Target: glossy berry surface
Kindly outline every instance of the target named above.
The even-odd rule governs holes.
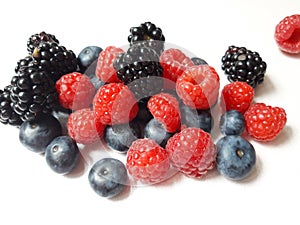
[[[26,121],[21,124],[19,132],[19,139],[22,144],[28,149],[34,152],[41,153],[45,152],[46,148],[51,141],[56,137],[62,135],[62,128],[58,120],[51,115],[40,115],[34,120],[30,121]]]
[[[216,162],[217,168],[221,175],[229,179],[236,180],[240,180],[245,178],[250,175],[256,163],[256,154],[253,146],[245,139],[240,136],[234,135],[229,135],[231,136],[226,136],[220,139],[216,144],[217,148],[217,155]]]
[[[184,72],[178,79],[176,83],[176,89],[178,96],[182,99],[183,103],[192,108],[199,109],[208,109],[213,106],[216,102],[218,97],[220,84],[220,80],[218,75],[214,68],[206,65],[200,65],[198,66],[194,66],[187,69]]]
[[[280,107],[269,106],[263,103],[255,103],[248,109],[244,115],[246,123],[246,129],[249,135],[253,138],[258,141],[270,141],[276,138],[280,133],[283,129],[287,121],[286,113],[284,109]]]
[[[166,131],[171,133],[177,131],[179,128],[181,124],[180,119],[180,111],[179,104],[176,98],[171,95],[172,94],[164,93],[162,92],[151,97],[149,100],[147,105],[149,110],[155,119],[165,125]]]
[[[96,60],[97,60],[100,53],[103,49],[101,47],[95,46],[88,46],[86,47],[80,51],[77,58],[79,67],[80,67],[80,71],[83,73],[85,73],[85,70]]]
[[[300,15],[298,14],[294,14],[296,15],[287,16],[283,19],[276,25],[274,38],[279,48],[280,49],[285,52],[292,54],[296,54],[300,53]]]
[[[166,151],[168,152],[170,159],[172,165],[185,175],[189,177],[197,178],[202,176],[209,170],[213,168],[215,162],[216,156],[216,149],[210,134],[198,128],[184,128],[181,132],[174,134],[168,141],[166,147]]]
[[[109,125],[126,123],[132,120],[137,114],[138,110],[138,106],[137,101],[134,95],[127,86],[121,83],[110,83],[101,87],[97,92],[94,98],[93,103],[93,109],[95,113],[97,119],[103,124]]]
[[[110,158],[103,158],[95,163],[90,170],[88,176],[89,183],[91,187],[99,196],[103,197],[110,198],[114,197],[118,195],[123,191],[127,184],[128,177],[126,168],[124,164],[120,161],[116,159]]]
[[[126,153],[133,141],[137,140],[137,139],[142,137],[142,132],[139,122],[138,124],[135,120],[131,121],[131,122],[123,124],[118,124],[111,126],[107,126],[104,133],[104,139],[106,144],[110,147],[118,152],[122,153]]]
[[[47,147],[45,153],[45,158],[48,165],[54,172],[61,174],[68,174],[74,169],[78,162],[79,156],[79,151],[78,147],[76,143],[73,139],[68,136],[57,136]]]
[[[245,128],[245,122],[244,115],[239,112],[240,111],[234,110],[229,110],[222,114],[220,120],[219,125],[221,133],[225,135],[241,135]]]
[[[166,177],[170,167],[168,153],[159,145],[155,141],[150,139],[145,138],[143,139],[139,139],[133,142],[129,149],[127,153],[126,164],[127,169],[130,175],[135,179],[144,183],[151,184],[157,183],[163,181]]]
[[[230,110],[236,110],[242,113],[243,114],[250,106],[253,100],[254,96],[254,88],[252,87],[248,84],[244,82],[237,81],[228,84],[224,86],[221,92],[221,95],[220,104],[224,112]]]
[[[100,122],[100,121],[96,119],[94,111],[89,108],[85,108],[83,109],[77,110],[70,114],[67,124],[68,134],[77,142],[83,144],[91,144],[99,141],[103,135],[105,127],[105,125]]]
[[[59,95],[59,101],[62,106],[68,109],[76,110],[89,107],[91,105],[93,98],[95,94],[95,90],[94,86],[90,80],[87,76],[78,72],[74,72],[72,73],[66,74],[61,77],[56,83],[56,89]]]

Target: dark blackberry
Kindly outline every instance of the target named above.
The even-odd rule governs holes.
[[[138,99],[139,99],[151,96],[161,91],[163,86],[162,72],[163,70],[159,62],[159,57],[153,49],[146,47],[134,45],[128,49],[126,53],[121,53],[115,60],[113,65],[117,72],[117,76],[123,83],[128,85],[128,86]]]
[[[246,82],[254,88],[258,85],[263,82],[265,73],[266,71],[267,65],[262,59],[258,53],[248,50],[244,47],[230,46],[222,58],[222,68],[228,76],[227,77],[230,82],[237,81],[241,81]]]
[[[35,119],[40,113],[49,114],[58,106],[58,96],[56,91],[54,82],[51,80],[50,76],[46,71],[42,71],[36,66],[32,66],[28,67],[23,67],[19,70],[18,75],[12,77],[10,91],[11,108],[19,117],[22,121],[26,121]]]
[[[0,122],[4,124],[9,124],[13,126],[19,126],[22,124],[22,120],[20,119],[19,115],[15,113],[12,107],[12,103],[10,98],[10,94],[12,86],[13,85],[9,85],[5,87],[4,90],[0,90]]]
[[[160,55],[164,49],[164,44],[165,38],[163,34],[161,29],[154,24],[150,22],[146,22],[139,25],[141,26],[135,27],[131,27],[130,30],[130,35],[128,36],[128,40],[130,44],[130,45],[137,44],[143,46],[149,47],[153,49]]]
[[[15,68],[15,72],[18,73],[18,72],[20,69],[20,68],[29,66],[31,62],[32,63],[34,62],[34,58],[30,55],[29,56],[25,56],[27,57],[21,59],[17,62],[17,66]]]
[[[33,59],[34,57],[35,64],[37,64],[41,70],[47,71],[47,72],[51,73],[51,77],[53,81],[57,81],[62,75],[69,73],[74,72],[78,70],[78,63],[76,55],[74,54],[72,50],[67,50],[64,46],[60,46],[56,43],[54,42],[50,43],[46,42],[42,42],[37,48],[36,46],[32,54]]]
[[[50,42],[48,43],[54,42],[58,44],[59,44],[59,42],[54,35],[47,33],[43,31],[43,32],[35,34],[31,36],[30,37],[27,42],[27,49],[30,55],[31,54],[32,54],[35,48],[38,47],[41,42]]]

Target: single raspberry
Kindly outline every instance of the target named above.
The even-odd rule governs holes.
[[[67,125],[69,135],[72,138],[78,143],[87,144],[91,144],[96,142],[100,140],[103,135],[105,127],[100,121],[95,119],[95,115],[93,111],[89,108],[82,108],[84,109],[77,110],[70,114]]]
[[[187,176],[197,178],[203,175],[209,170],[213,168],[216,158],[216,148],[211,137],[209,133],[206,132],[199,128],[184,128],[181,132],[177,133],[171,137],[168,141],[166,146],[166,150],[169,154],[171,164],[181,172]]]
[[[114,68],[113,63],[119,54],[124,53],[124,51],[120,48],[119,48],[112,46],[108,46],[107,48],[100,53],[97,61],[96,74],[98,78],[106,83],[119,82],[121,82],[117,76],[117,72]]]
[[[172,48],[164,51],[163,52],[160,57],[160,63],[163,68],[163,77],[170,80],[171,81],[176,82],[177,78],[180,77],[187,68],[194,65],[193,61],[182,52],[181,50]]]
[[[145,138],[143,139],[139,139],[133,142],[129,149],[127,153],[126,166],[128,171],[131,176],[137,180],[142,181],[140,182],[151,184],[160,182],[167,178],[167,174],[169,170],[170,166],[168,153],[158,144],[154,141],[150,139]]]
[[[258,141],[270,141],[277,137],[284,127],[286,123],[287,119],[285,110],[283,108],[277,107],[268,106],[263,103],[255,103],[246,111],[244,115],[246,123],[246,129],[249,135],[253,138]]]
[[[126,123],[130,121],[137,115],[138,109],[137,101],[134,95],[127,86],[121,83],[110,83],[101,87],[97,92],[94,98],[93,106],[97,119],[101,121],[101,123],[109,125]]]
[[[77,72],[73,72],[73,73],[66,74],[61,77],[56,83],[56,89],[59,95],[59,100],[62,106],[68,109],[76,110],[89,107],[91,105],[93,98],[95,94],[95,89],[93,85],[88,76],[85,75]]]
[[[300,53],[300,14],[299,14],[288,16],[281,20],[275,29],[275,40],[278,46],[282,51],[293,54],[297,54]]]
[[[155,95],[150,98],[147,104],[148,109],[156,120],[164,124],[167,132],[172,133],[177,131],[180,127],[181,122],[180,115],[180,111],[179,104],[176,98],[171,95],[172,94],[164,93],[160,93]]]
[[[220,80],[218,74],[214,68],[207,65],[200,65],[194,66],[189,68],[185,70],[181,77],[179,77],[176,83],[176,91],[178,95],[182,100],[184,104],[192,108],[201,109],[208,109],[213,106],[216,102],[218,97],[220,84]]]
[[[221,99],[220,104],[223,110],[223,111],[236,110],[243,114],[244,114],[251,104],[253,100],[255,91],[254,92],[254,88],[245,82],[236,81],[228,84],[223,87],[221,94]]]

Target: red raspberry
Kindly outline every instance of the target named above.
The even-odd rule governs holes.
[[[214,68],[206,65],[200,65],[194,66],[189,68],[185,70],[181,77],[179,77],[176,83],[176,90],[178,95],[186,105],[192,108],[201,109],[209,109],[212,105],[216,103],[218,97],[220,84],[220,80],[218,75]]]
[[[112,46],[108,46],[107,48],[100,53],[98,58],[96,70],[96,76],[100,79],[106,83],[118,82],[122,82],[118,79],[116,71],[113,66],[113,63],[115,59],[119,54],[125,52],[120,48],[119,48]]]
[[[244,114],[247,109],[248,109],[252,102],[254,97],[254,88],[245,82],[236,81],[228,84],[223,87],[221,94],[221,101],[220,103],[223,110],[224,111],[232,110],[236,110]]]
[[[270,141],[274,139],[281,132],[285,125],[287,120],[285,111],[283,108],[277,107],[268,106],[263,103],[256,103],[249,107],[249,109],[244,113],[246,124],[246,129],[249,135],[253,138],[258,141]]]
[[[137,101],[134,95],[127,86],[121,83],[110,83],[101,87],[97,92],[94,98],[93,105],[94,110],[97,118],[101,123],[109,125],[116,124],[126,123],[130,121],[137,115],[138,109]]]
[[[149,110],[155,119],[159,121],[165,125],[166,131],[172,133],[177,131],[180,127],[181,122],[180,115],[180,111],[179,104],[176,98],[171,95],[172,94],[164,93],[160,93],[155,95],[150,98],[147,104],[147,106]]]
[[[88,76],[85,75],[77,72],[73,72],[62,76],[56,83],[56,89],[59,95],[59,100],[61,105],[66,108],[69,109],[76,110],[89,107],[91,105],[93,98],[95,94],[95,89],[93,85]]]
[[[105,125],[104,125],[95,119],[95,115],[93,111],[89,108],[85,108],[73,112],[69,115],[67,126],[70,137],[74,139],[76,142],[84,144],[91,144],[97,142],[103,136],[104,128],[105,130]]]
[[[293,15],[285,17],[284,19],[280,21],[275,30],[275,40],[277,44],[281,50],[288,53],[295,54],[300,53],[300,16],[299,14],[297,15]]]
[[[166,146],[166,150],[169,154],[171,164],[180,171],[187,176],[197,178],[203,175],[209,170],[213,168],[216,158],[216,148],[210,135],[206,132],[199,128],[184,128],[181,132],[177,133],[171,137],[168,141]]]
[[[181,50],[172,48],[164,51],[163,52],[160,57],[160,63],[163,68],[163,77],[174,82],[176,82],[177,78],[182,75],[182,74],[185,70],[187,68],[194,65],[194,64],[191,59],[184,54]]]
[[[127,154],[126,166],[128,171],[131,176],[140,181],[148,184],[152,183],[157,183],[162,181],[168,177],[166,177],[170,167],[169,158],[167,152],[159,145],[154,141],[150,139],[145,138],[143,139],[139,139],[133,142],[128,151]]]

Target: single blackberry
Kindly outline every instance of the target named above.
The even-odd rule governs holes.
[[[57,81],[62,75],[69,73],[74,72],[78,70],[78,63],[76,55],[74,54],[72,50],[67,50],[64,46],[60,46],[54,42],[48,43],[50,42],[41,42],[38,47],[35,47],[32,56],[35,62],[34,63],[38,65],[40,69],[51,73],[51,77],[53,81]]]
[[[246,82],[254,88],[258,85],[263,82],[265,73],[266,71],[267,65],[262,59],[258,53],[248,50],[244,47],[230,46],[222,58],[222,68],[228,76],[227,77],[230,82],[237,81],[241,81]]]
[[[19,126],[22,124],[22,120],[20,119],[19,115],[15,113],[12,107],[12,103],[10,98],[10,94],[12,86],[13,85],[9,85],[5,87],[4,90],[0,90],[0,122],[4,124],[9,124],[13,126]]]
[[[30,63],[33,63],[34,62],[34,58],[30,55],[29,56],[25,56],[27,57],[21,59],[17,62],[17,66],[15,67],[15,71],[17,74],[22,67],[26,67],[30,65]]]
[[[22,121],[26,121],[35,119],[38,115],[42,113],[47,114],[51,113],[58,105],[58,96],[56,91],[54,82],[51,80],[50,76],[46,71],[42,71],[36,66],[32,66],[28,67],[23,67],[19,70],[18,75],[12,77],[10,91],[11,108],[19,117]]]
[[[161,91],[163,86],[162,71],[163,70],[159,62],[159,57],[153,49],[146,47],[137,45],[133,45],[128,49],[126,53],[122,53],[115,59],[114,63],[114,67],[117,72],[117,76],[123,83],[127,85],[134,94],[139,99],[151,96]]]
[[[43,32],[38,33],[31,36],[30,37],[27,42],[27,49],[30,55],[31,54],[33,53],[35,48],[38,47],[41,42],[50,42],[48,43],[54,42],[58,44],[59,44],[59,42],[54,35],[47,33],[43,31]]]
[[[146,22],[139,25],[141,26],[135,27],[131,27],[130,30],[130,35],[128,36],[128,40],[130,44],[130,45],[137,44],[143,46],[149,47],[153,49],[160,55],[164,49],[164,44],[165,38],[163,34],[161,29],[154,24],[150,22]]]

